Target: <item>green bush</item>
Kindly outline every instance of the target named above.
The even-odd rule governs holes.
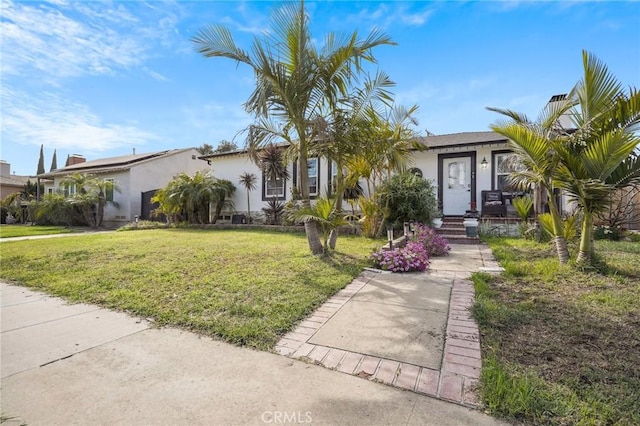
[[[433,183],[413,174],[406,173],[393,176],[390,180],[384,182],[380,190],[380,203],[383,208],[388,208],[388,220],[396,230],[403,227],[403,222],[412,221],[424,223],[429,225],[433,223],[433,219],[438,213],[438,204]]]
[[[607,240],[617,241],[621,239],[623,235],[623,230],[616,226],[599,226],[594,229],[593,236],[594,239],[598,240],[609,239]]]

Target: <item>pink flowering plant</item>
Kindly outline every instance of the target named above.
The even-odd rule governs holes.
[[[418,243],[423,245],[430,256],[435,257],[448,255],[451,249],[447,240],[437,233],[434,229],[422,224],[416,224],[414,240]]]
[[[429,266],[429,260],[430,256],[443,256],[448,254],[451,249],[446,239],[442,238],[435,230],[422,224],[416,224],[415,235],[404,247],[400,247],[390,250],[380,250],[372,254],[370,259],[374,267],[387,271],[396,272],[421,272],[426,270]]]
[[[415,242],[409,242],[403,247],[396,248],[392,250],[380,250],[371,254],[371,259],[375,267],[386,271],[397,272],[406,272],[425,271],[429,265],[429,256],[424,246]]]

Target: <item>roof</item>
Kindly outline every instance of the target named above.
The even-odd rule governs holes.
[[[507,143],[507,138],[495,132],[489,131],[481,132],[464,132],[451,134],[428,136],[419,138],[419,142],[425,145],[430,149],[434,149],[448,147],[469,146],[493,144],[498,143]],[[215,153],[198,158],[205,159],[217,158],[227,156],[244,154],[248,152],[245,148],[231,151],[219,153]]]
[[[0,176],[0,184],[4,186],[22,187],[26,184],[29,179],[29,176],[16,175],[12,175],[4,176],[5,175]]]
[[[58,169],[51,172],[39,175],[39,177],[52,177],[76,172],[105,173],[119,171],[124,171],[129,169],[133,166],[159,158],[193,150],[195,148],[187,148],[185,149],[179,149],[169,150],[147,153],[113,157],[84,162],[75,164]]]
[[[421,137],[419,141],[430,149],[449,147],[483,145],[495,143],[503,143],[507,142],[507,138],[495,132],[489,131],[482,132],[466,132],[450,134]]]

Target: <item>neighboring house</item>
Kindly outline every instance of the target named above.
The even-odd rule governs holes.
[[[10,164],[4,161],[0,160],[0,199],[3,200],[11,194],[21,192],[25,190],[25,185],[29,179],[29,176],[26,176],[11,174],[11,170]],[[31,181],[35,183],[35,179]]]
[[[137,154],[87,161],[82,156],[74,155],[69,158],[65,167],[51,172],[38,175],[38,179],[52,179],[54,184],[45,185],[45,194],[60,190],[70,193],[76,192],[76,188],[66,188],[60,183],[64,178],[74,173],[91,174],[101,179],[113,181],[117,190],[107,192],[106,196],[108,204],[105,210],[103,222],[108,226],[118,226],[133,221],[136,215],[143,219],[149,219],[153,207],[150,200],[157,190],[166,186],[173,177],[182,172],[192,175],[197,171],[206,171],[210,168],[206,162],[198,158],[200,154],[195,148],[187,148],[141,154]]]
[[[496,190],[505,193],[504,203],[508,204],[512,189],[507,186],[506,177],[517,163],[511,160],[513,153],[509,150],[506,138],[494,132],[469,132],[423,137],[419,141],[428,148],[424,151],[414,151],[410,163],[411,171],[435,183],[437,188],[437,196],[444,215],[463,215],[474,206],[481,210],[480,201],[483,190]],[[239,175],[245,172],[254,173],[258,178],[258,188],[250,193],[252,215],[259,213],[269,199],[287,201],[291,199],[291,188],[296,185],[296,170],[293,164],[287,166],[291,179],[272,182],[265,179],[259,167],[250,160],[248,153],[244,149],[230,152],[215,154],[203,157],[210,161],[214,176],[232,181],[238,188],[234,196],[235,211],[245,214],[247,207],[246,190],[238,184]],[[334,178],[336,174],[335,164],[324,158],[309,158],[310,192],[312,197],[326,193],[329,184]],[[225,217],[232,212],[226,211]]]

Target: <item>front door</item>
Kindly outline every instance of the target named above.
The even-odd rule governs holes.
[[[472,161],[472,156],[458,156],[451,158],[443,158],[440,178],[440,182],[442,193],[442,209],[444,215],[464,215],[466,210],[470,209],[472,198],[472,183],[474,170],[471,169]]]

